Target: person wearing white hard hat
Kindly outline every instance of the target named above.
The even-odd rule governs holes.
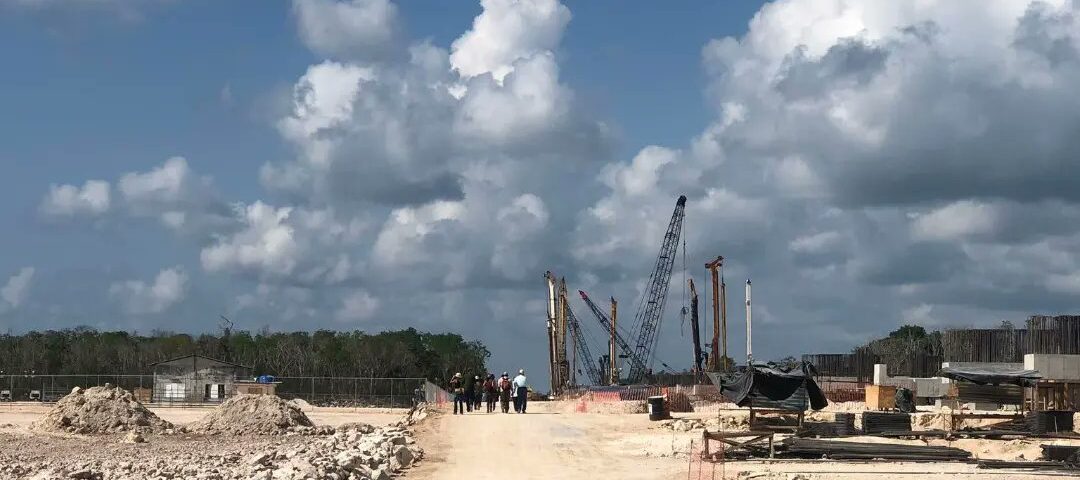
[[[449,387],[450,391],[453,396],[454,408],[454,414],[464,414],[466,409],[465,404],[464,390],[462,384],[461,372],[457,372],[452,378],[449,383]]]
[[[528,392],[525,373],[524,369],[520,369],[518,374],[513,381],[513,386],[515,391],[516,409],[517,413],[526,413],[527,401],[527,394]]]

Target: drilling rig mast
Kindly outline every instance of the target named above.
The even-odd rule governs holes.
[[[697,292],[692,277],[688,282],[690,292],[691,314],[691,324],[694,359],[692,364],[695,380],[699,379],[702,373],[702,363],[703,357],[701,344],[699,318],[699,308]]]
[[[548,317],[547,321],[549,356],[549,370],[551,381],[551,394],[558,395],[567,386],[570,376],[566,345],[567,323],[567,312],[565,280],[557,280],[554,274],[548,270],[545,274],[548,287]]]
[[[713,332],[709,365],[711,371],[728,371],[730,360],[728,356],[727,343],[726,308],[726,287],[722,272],[724,257],[719,255],[715,260],[704,264],[711,274],[713,301]]]

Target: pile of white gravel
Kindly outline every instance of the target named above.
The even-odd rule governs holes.
[[[107,384],[86,389],[75,387],[70,394],[60,399],[51,409],[32,425],[33,429],[41,431],[64,432],[83,434],[127,432],[132,431],[161,431],[174,428],[171,424],[147,409],[129,391]]]
[[[58,461],[26,461],[0,462],[0,478],[59,479],[121,480],[166,479],[233,480],[290,480],[313,479],[362,480],[390,480],[423,458],[424,452],[417,444],[406,425],[417,422],[427,416],[426,408],[422,407],[414,410],[396,426],[378,427],[360,423],[340,425],[329,435],[311,438],[302,442],[284,442],[285,438],[273,439],[259,436],[260,444],[240,450],[226,448],[221,451],[205,447],[155,455],[152,461],[121,458],[104,461],[94,461],[81,458],[68,458]],[[130,446],[125,448],[151,448]],[[202,441],[212,441],[205,436]]]
[[[297,405],[274,395],[262,395],[240,394],[227,400],[201,419],[188,426],[187,430],[195,433],[243,435],[278,435],[292,432],[317,433],[313,423]]]

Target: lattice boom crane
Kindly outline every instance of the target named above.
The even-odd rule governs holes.
[[[641,359],[631,364],[628,380],[633,384],[641,381],[649,367],[658,337],[657,334],[661,321],[682,228],[685,212],[686,196],[679,196],[673,213],[646,290],[634,321],[638,333],[634,358]]]
[[[567,304],[567,313],[568,321],[574,341],[579,353],[584,360],[581,362],[584,366],[586,374],[591,382],[596,385],[603,385],[603,378],[588,345],[580,324],[575,314]]]
[[[583,300],[590,309],[607,333],[612,334],[612,328],[610,320],[607,316],[598,306],[594,304],[585,292],[579,290],[579,293]],[[617,344],[630,361],[632,367],[638,365],[644,365],[643,359],[637,357],[634,350],[624,338],[616,331],[614,335]]]

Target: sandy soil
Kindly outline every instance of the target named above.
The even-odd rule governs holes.
[[[627,413],[636,409],[622,405],[597,406],[579,414],[575,405],[562,402],[536,402],[530,404],[530,413],[525,415],[472,413],[461,416],[442,414],[421,427],[417,439],[427,452],[426,462],[408,473],[407,478],[423,480],[456,479],[554,478],[559,479],[648,479],[671,480],[694,478],[841,480],[876,478],[887,475],[899,478],[996,479],[1029,480],[1067,476],[1063,474],[1014,470],[979,470],[974,464],[952,463],[869,462],[845,462],[806,460],[765,461],[734,461],[723,464],[702,463],[691,451],[700,451],[701,431],[675,432],[664,422],[648,422],[647,415]],[[1079,441],[1029,439],[1017,440],[899,440],[874,437],[853,437],[848,440],[951,446],[970,450],[978,459],[1031,460],[1039,458],[1041,444],[1048,443],[1080,445]],[[678,419],[716,419],[718,415],[742,417],[745,411],[715,411],[673,415]]]
[[[318,426],[326,425],[335,426],[351,422],[362,422],[377,426],[388,425],[398,421],[409,410],[405,409],[375,408],[354,408],[308,407],[303,409],[308,417]],[[51,404],[27,403],[0,403],[0,429],[15,427],[26,428],[51,408]],[[183,425],[196,421],[208,413],[214,407],[160,407],[148,405],[149,409],[163,419],[177,425]]]
[[[671,478],[680,471],[685,477],[686,459],[656,457],[644,462],[633,441],[624,443],[619,431],[627,427],[636,430],[647,429],[647,419],[642,416],[567,414],[538,401],[529,405],[530,412],[526,415],[473,413],[462,415],[443,414],[421,428],[419,441],[427,453],[425,460],[419,467],[408,472],[409,479],[550,479],[621,479],[625,480]]]

